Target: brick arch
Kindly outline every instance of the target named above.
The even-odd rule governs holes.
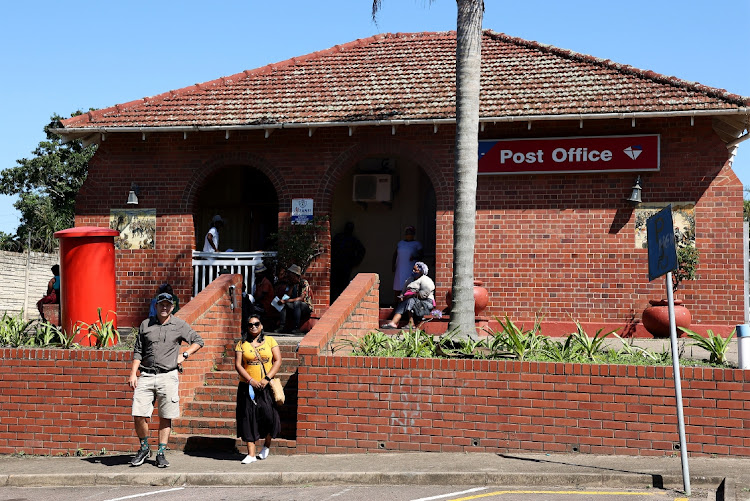
[[[213,155],[208,161],[202,163],[193,171],[193,175],[187,182],[183,192],[181,209],[187,213],[193,213],[199,189],[208,177],[218,170],[228,167],[246,166],[257,169],[271,181],[275,188],[280,208],[283,202],[286,206],[291,204],[288,187],[279,169],[275,167],[264,158],[260,156],[245,152],[231,152]]]
[[[444,210],[452,205],[453,195],[449,181],[444,174],[444,169],[439,168],[439,162],[430,151],[419,147],[409,142],[389,138],[385,141],[371,142],[359,142],[344,150],[330,165],[322,177],[316,193],[316,203],[321,203],[321,213],[332,213],[333,196],[336,185],[340,181],[344,174],[354,167],[358,161],[369,157],[386,156],[396,156],[404,158],[420,167],[430,180],[433,186],[438,205],[436,210]],[[427,169],[426,165],[435,165],[435,169]]]

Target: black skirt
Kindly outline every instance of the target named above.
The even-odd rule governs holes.
[[[236,412],[237,436],[248,442],[254,442],[269,435],[273,438],[277,438],[281,429],[279,414],[274,405],[272,391],[269,384],[262,390],[255,389],[255,402],[249,397],[249,384],[244,382],[238,382]]]

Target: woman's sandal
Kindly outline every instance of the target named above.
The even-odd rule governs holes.
[[[384,329],[397,329],[398,327],[397,325],[393,325],[393,324],[389,322],[381,325],[381,328]]]

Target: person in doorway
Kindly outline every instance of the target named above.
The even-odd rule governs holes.
[[[216,214],[212,219],[211,227],[206,234],[204,240],[203,252],[219,252],[219,230],[224,226],[224,222],[220,215]]]
[[[392,329],[398,328],[398,325],[404,315],[408,316],[409,320],[418,323],[424,316],[429,314],[435,308],[435,296],[434,298],[435,287],[434,282],[427,276],[428,268],[426,264],[422,262],[416,262],[412,270],[411,278],[406,280],[403,287],[403,292],[399,297],[400,301],[394,310],[393,319],[389,322],[381,325],[381,328]]]
[[[51,267],[53,277],[49,280],[45,296],[40,299],[36,304],[42,319],[45,320],[43,309],[43,304],[59,304],[60,300],[60,268],[58,264],[56,264]]]
[[[399,241],[394,252],[392,262],[392,270],[394,273],[393,287],[395,304],[398,305],[400,296],[402,295],[404,282],[409,278],[413,267],[416,261],[422,259],[423,255],[423,247],[421,243],[415,239],[416,229],[412,226],[407,226],[404,231],[404,236],[403,240]]]
[[[274,405],[274,398],[269,384],[274,376],[278,374],[282,363],[282,358],[279,346],[273,337],[265,335],[262,322],[258,315],[251,315],[242,325],[242,338],[235,347],[235,368],[239,375],[236,403],[237,436],[247,443],[248,454],[241,462],[246,464],[265,459],[269,456],[272,439],[278,437],[280,430],[280,420],[278,412]],[[256,456],[256,442],[264,437],[264,446]]]
[[[312,294],[312,290],[308,281],[302,277],[302,270],[298,265],[294,264],[288,268],[286,273],[287,283],[282,295],[279,299],[279,303],[283,306],[279,313],[279,332],[283,332],[286,327],[287,313],[291,311],[293,318],[293,327],[290,333],[297,334],[302,332],[300,328],[303,322],[309,318],[313,311]]]
[[[340,295],[350,282],[352,270],[361,263],[365,255],[366,251],[360,240],[354,236],[354,224],[351,222],[346,222],[343,232],[339,233],[333,237],[331,247],[331,303]]]
[[[166,292],[158,295],[156,299],[156,316],[144,320],[140,325],[134,348],[133,362],[128,382],[133,392],[132,414],[136,433],[141,446],[131,461],[131,466],[141,466],[150,455],[148,419],[152,416],[155,401],[158,405],[159,424],[156,466],[162,468],[169,467],[165,454],[171,430],[171,420],[180,416],[179,401],[178,368],[182,368],[181,363],[185,361],[204,345],[203,339],[183,320],[172,315],[174,300],[172,295]],[[181,354],[180,349],[182,342],[188,343],[189,347]]]

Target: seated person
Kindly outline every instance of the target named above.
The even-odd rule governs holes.
[[[36,304],[42,318],[44,320],[43,305],[46,304],[59,304],[60,300],[60,270],[59,265],[55,264],[51,268],[53,275],[48,284],[46,295],[39,300]]]
[[[274,288],[269,277],[269,271],[263,263],[261,263],[255,267],[255,282],[253,294],[259,313],[264,317],[271,314],[276,311],[271,305],[274,297]]]
[[[178,298],[174,293],[172,288],[170,284],[166,283],[159,286],[157,292],[150,302],[150,306],[149,317],[156,317],[156,299],[159,294],[164,293],[168,293],[172,295],[174,307],[171,314],[175,314],[179,309],[179,302]]]
[[[288,268],[286,276],[286,284],[282,291],[277,289],[277,297],[279,297],[279,303],[283,306],[279,313],[279,323],[278,332],[283,332],[286,327],[287,313],[291,311],[293,318],[293,325],[290,333],[296,334],[301,333],[301,326],[311,315],[313,310],[312,295],[312,290],[308,281],[301,277],[302,269],[297,265],[293,264]],[[289,298],[284,299],[285,295]]]
[[[400,301],[395,308],[393,317],[391,321],[383,324],[380,328],[393,329],[398,328],[398,325],[404,314],[409,320],[420,319],[429,314],[435,306],[435,300],[434,296],[435,288],[434,282],[427,276],[428,268],[426,264],[422,262],[416,262],[413,268],[411,277],[405,281],[402,291],[402,294],[398,297]]]

